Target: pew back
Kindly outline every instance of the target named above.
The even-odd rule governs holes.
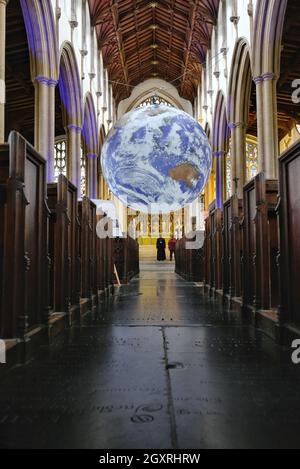
[[[291,322],[300,325],[300,298],[299,277],[300,255],[300,186],[299,182],[300,172],[300,143],[298,142],[283,154],[279,161],[280,189],[279,217],[280,235],[280,294],[281,320],[284,322]]]
[[[46,202],[46,162],[23,137],[16,132],[11,132],[8,144],[0,145],[0,184],[1,200],[0,204],[1,220],[0,233],[1,247],[1,287],[0,291],[1,301],[0,312],[1,336],[6,338],[21,337],[31,328],[43,322],[46,309],[48,305],[44,304],[47,294],[48,282],[46,277],[48,213]]]

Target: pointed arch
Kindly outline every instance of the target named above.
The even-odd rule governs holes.
[[[227,108],[228,108],[228,120],[231,131],[231,151],[232,193],[236,191],[239,197],[242,197],[244,184],[246,181],[246,135],[249,124],[249,119],[251,99],[251,91],[253,86],[256,93],[253,81],[253,71],[251,59],[250,48],[248,41],[245,38],[241,38],[236,41],[233,57],[229,81]],[[256,115],[253,123],[256,125]],[[255,97],[253,94],[253,101],[255,101]],[[256,102],[253,103],[256,108]]]
[[[204,130],[211,145],[211,129],[209,124],[208,121],[205,125],[205,129]]]
[[[98,193],[100,198],[104,199],[108,198],[106,196],[106,191],[107,189],[105,181],[103,175],[101,161],[102,163],[101,156],[102,148],[104,144],[106,137],[106,132],[104,124],[102,124],[100,128],[99,135],[99,156],[100,154],[98,168],[99,184]]]
[[[102,149],[102,147],[106,138],[106,132],[104,124],[102,124],[100,128],[99,136],[100,152]]]
[[[97,118],[93,98],[90,92],[85,95],[83,129],[82,135],[83,139],[83,156],[86,160],[87,195],[91,198],[97,198],[97,162],[99,151],[99,137],[97,127]]]
[[[87,155],[93,155],[97,157],[99,150],[99,137],[97,127],[97,119],[96,114],[93,97],[92,97],[91,93],[87,93],[85,97],[84,104],[83,134],[83,139],[86,147]]]
[[[66,41],[63,44],[61,49],[59,67],[59,86],[63,109],[64,124],[66,127],[71,125],[82,128],[83,120],[83,103],[79,71],[74,49],[71,43]]]
[[[272,73],[279,77],[280,73],[280,67],[281,47],[283,28],[288,0],[261,0],[257,3],[254,24],[254,32],[253,55],[252,59],[253,63],[254,77],[258,77],[267,74]]]
[[[33,82],[38,78],[45,78],[56,81],[58,78],[58,53],[57,40],[53,10],[51,3],[47,0],[20,0],[27,36],[29,46],[31,69],[31,77]]]
[[[224,175],[225,173],[224,168],[225,164],[224,164],[226,152],[228,147],[228,143],[229,129],[227,120],[226,105],[225,97],[223,92],[219,91],[217,95],[213,117],[213,127],[212,146],[215,162],[216,193],[216,207],[222,209],[224,193]]]
[[[225,151],[227,139],[228,139],[228,126],[225,99],[224,93],[219,90],[216,100],[214,112],[213,117],[213,125],[212,146],[213,152],[220,152]]]
[[[73,46],[70,42],[64,42],[61,49],[59,67],[59,80],[58,80],[60,96],[62,111],[63,125],[66,130],[67,138],[67,176],[80,191],[81,183],[81,139],[83,120],[83,104],[80,77],[78,66]]]
[[[229,79],[228,100],[227,106],[228,112],[228,122],[231,123],[238,124],[242,123],[246,126],[248,122],[250,106],[250,101],[252,81],[252,72],[250,54],[250,48],[246,39],[242,38],[237,41],[235,47],[232,62],[232,66]]]

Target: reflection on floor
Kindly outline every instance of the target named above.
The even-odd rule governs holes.
[[[53,351],[43,350],[40,357],[26,366],[16,368],[2,380],[0,390],[0,447],[5,448],[136,448],[300,448],[299,432],[300,416],[300,367],[291,364],[290,352],[277,346],[267,337],[242,321],[235,315],[222,312],[220,305],[204,296],[202,288],[195,284],[188,284],[173,273],[173,267],[168,263],[161,264],[144,262],[140,277],[121,289],[105,313],[98,312],[97,317],[65,333]]]

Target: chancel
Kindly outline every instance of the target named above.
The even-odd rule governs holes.
[[[133,465],[137,461],[128,450],[142,449],[162,463],[178,449],[298,449],[300,416],[300,290],[299,285],[300,245],[300,111],[299,86],[300,0],[113,0],[0,0],[0,449],[98,449],[98,463]]]

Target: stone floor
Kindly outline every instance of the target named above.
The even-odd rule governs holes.
[[[202,288],[194,284],[188,284],[173,273],[173,264],[145,263],[139,277],[121,289],[106,312],[65,333],[52,350],[43,349],[39,358],[26,365],[15,368],[0,382],[0,448],[95,448],[102,449],[125,448],[195,448],[300,448],[300,366],[291,365],[290,351],[276,346],[269,338],[245,323],[235,315],[224,313],[218,304],[204,296]]]

